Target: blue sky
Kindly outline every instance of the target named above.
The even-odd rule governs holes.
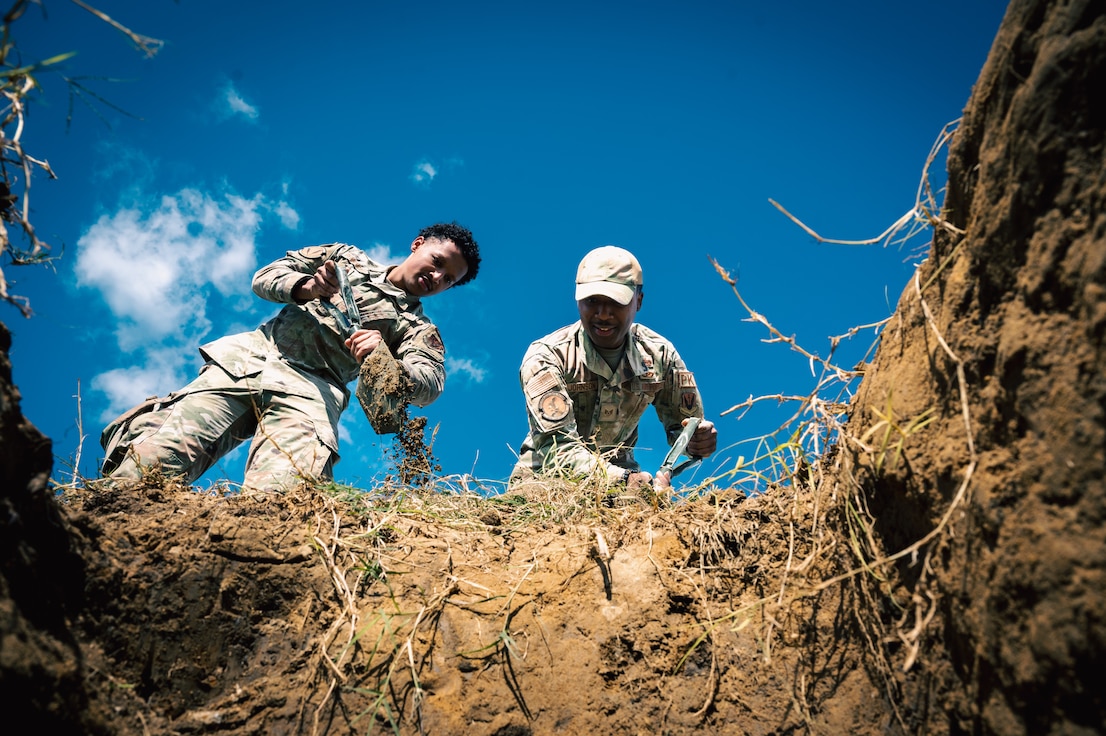
[[[292,248],[337,241],[355,244],[387,261],[401,258],[419,228],[453,219],[474,230],[484,261],[477,281],[425,301],[447,344],[447,391],[426,410],[442,475],[504,481],[528,427],[517,377],[528,342],[578,318],[572,290],[576,264],[593,247],[612,243],[635,251],[644,269],[647,296],[638,320],[671,338],[696,376],[721,449],[698,474],[724,471],[793,411],[764,403],[743,417],[721,413],[751,396],[810,393],[815,381],[806,358],[766,338],[712,267],[710,257],[739,277],[738,289],[750,306],[812,353],[827,355],[830,337],[890,315],[929,235],[900,247],[818,244],[768,203],[773,198],[826,238],[860,240],[875,237],[912,207],[926,156],[943,127],[960,116],[1006,9],[998,0],[895,2],[380,2],[201,0],[92,1],[93,5],[135,31],[165,41],[159,53],[147,59],[121,34],[68,0],[43,0],[12,28],[27,62],[76,50],[60,71],[42,75],[22,144],[30,155],[48,160],[58,179],[33,179],[33,221],[58,258],[53,269],[4,267],[13,292],[31,298],[32,319],[0,305],[0,319],[13,331],[12,361],[25,415],[54,441],[56,479],[97,473],[103,424],[140,399],[182,387],[199,369],[198,344],[257,325],[280,309],[250,292],[252,272]],[[389,471],[389,437],[377,438],[354,402],[342,420],[337,480],[366,488]],[[643,420],[639,459],[654,470],[667,450],[653,412]],[[201,479],[241,481],[244,447]],[[851,367],[872,341],[868,331],[839,347],[841,365]],[[92,91],[71,106],[63,74]]]

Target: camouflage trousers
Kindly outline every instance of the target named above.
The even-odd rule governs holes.
[[[241,377],[232,376],[216,364],[208,362],[195,380],[177,392],[145,401],[111,422],[102,432],[101,443],[105,451],[102,475],[114,478],[139,478],[146,467],[159,464],[164,473],[180,476],[190,484],[204,474],[213,464],[251,437],[243,487],[258,490],[282,490],[305,479],[330,479],[337,459],[337,423],[345,404],[335,392],[314,390],[315,381],[304,382],[310,397],[266,388],[263,374]]]

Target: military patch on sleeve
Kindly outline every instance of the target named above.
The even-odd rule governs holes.
[[[681,408],[685,414],[692,412],[696,409],[698,401],[697,393],[693,391],[682,392],[681,395],[680,402]]]
[[[436,327],[422,331],[416,338],[415,344],[421,347],[427,352],[444,358],[445,350],[445,346]]]
[[[567,395],[559,391],[550,391],[539,399],[538,406],[539,410],[543,419],[550,422],[559,422],[567,417],[570,410],[570,404]]]
[[[539,396],[557,387],[559,382],[554,372],[549,370],[546,370],[536,374],[527,381],[525,385],[526,394],[530,397],[534,397]]]
[[[425,341],[428,347],[444,352],[445,348],[437,329],[434,329],[427,332],[425,337]]]
[[[695,380],[692,372],[684,370],[677,371],[677,384],[679,388],[695,388],[696,386]]]

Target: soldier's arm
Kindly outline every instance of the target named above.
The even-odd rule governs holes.
[[[527,351],[520,369],[520,380],[526,405],[534,456],[540,461],[540,472],[559,475],[578,476],[589,475],[602,465],[610,478],[621,478],[625,475],[622,469],[600,458],[585,443],[579,433],[573,409],[573,402],[567,390],[563,367],[555,355],[542,345],[536,344]]]
[[[421,407],[429,405],[439,397],[444,389],[445,377],[444,359],[445,347],[436,326],[428,321],[423,321],[405,333],[402,341],[394,352],[395,356],[407,371],[414,385],[414,392],[410,402]]]
[[[252,282],[252,289],[257,296],[276,303],[301,303],[307,299],[297,299],[294,295],[296,288],[312,280],[317,271],[329,260],[333,260],[347,246],[335,244],[314,246],[286,252],[285,256],[259,269],[254,275]]]
[[[681,432],[684,420],[691,417],[705,418],[702,399],[693,374],[673,348],[671,355],[671,360],[665,375],[665,387],[658,395],[654,404],[658,415],[665,429],[668,443],[672,444]],[[717,439],[717,432],[712,423],[704,420],[700,425],[687,448],[688,456],[705,457],[713,453]]]
[[[676,351],[672,349],[668,356],[664,379],[665,385],[654,401],[654,405],[660,420],[665,429],[668,443],[672,444],[681,432],[684,419],[694,416],[700,419],[704,417],[703,403],[693,374]]]

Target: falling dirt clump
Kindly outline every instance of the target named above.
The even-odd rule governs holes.
[[[394,441],[393,452],[396,466],[398,470],[398,484],[408,486],[421,486],[427,484],[435,474],[441,472],[441,465],[432,454],[432,440],[429,444],[425,439],[426,417],[413,417],[404,422]]]
[[[407,407],[414,388],[413,383],[404,368],[392,355],[386,344],[382,341],[362,363],[356,390],[356,395],[374,430],[379,434],[392,434],[400,432],[407,421]]]
[[[414,384],[404,368],[392,355],[385,343],[381,342],[373,352],[363,361],[356,390],[356,395],[374,430],[379,434],[396,434],[390,451],[398,471],[398,478],[388,477],[385,482],[397,482],[401,485],[424,485],[442,468],[431,453],[431,444],[425,441],[426,417],[409,417],[408,405],[414,390]]]

